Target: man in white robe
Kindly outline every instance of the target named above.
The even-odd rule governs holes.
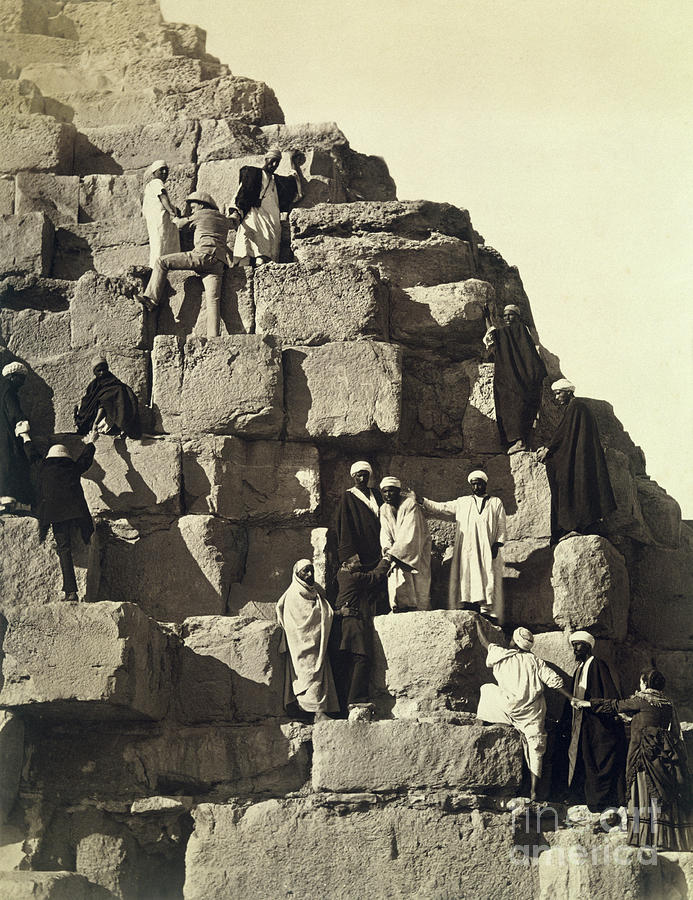
[[[501,498],[486,494],[487,476],[482,470],[475,470],[467,477],[473,493],[451,501],[435,502],[424,497],[421,504],[428,513],[446,518],[455,518],[457,526],[451,565],[448,606],[453,609],[472,604],[485,615],[497,618],[502,614],[502,579],[503,563],[499,551],[505,541],[506,517]]]
[[[381,534],[380,539],[383,553],[392,563],[388,576],[388,592],[391,611],[396,612],[414,609],[431,610],[430,595],[431,567],[431,538],[424,515],[413,494],[402,495],[401,481],[388,475],[379,483],[384,502],[380,509]]]
[[[520,627],[514,631],[512,641],[507,649],[486,639],[477,620],[477,632],[480,641],[487,651],[486,665],[491,668],[497,683],[483,684],[476,717],[484,722],[511,725],[521,733],[525,756],[531,776],[531,799],[535,800],[546,748],[544,685],[558,691],[571,700],[573,696],[564,688],[561,677],[544,662],[531,653],[534,637],[528,629]]]
[[[158,258],[162,256],[180,251],[179,231],[172,220],[181,214],[170,202],[165,184],[169,174],[169,167],[165,160],[161,159],[152,163],[144,173],[145,186],[143,195],[142,212],[146,222],[150,249],[149,267],[153,269]]]

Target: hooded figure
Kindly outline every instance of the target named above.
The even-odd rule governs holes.
[[[18,505],[30,506],[33,498],[33,493],[30,480],[30,455],[31,441],[28,422],[21,408],[18,393],[26,377],[28,371],[24,365],[14,361],[3,368],[0,380],[0,511],[15,511]]]
[[[111,373],[105,359],[97,357],[94,361],[94,378],[89,384],[79,406],[75,408],[74,416],[77,433],[85,436],[93,427],[101,433],[116,436],[124,435],[131,438],[141,437],[141,429],[137,399],[132,389]]]

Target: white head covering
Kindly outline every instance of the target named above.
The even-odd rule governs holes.
[[[595,645],[595,638],[588,632],[583,630],[579,630],[574,632],[570,636],[570,643],[581,642],[585,642],[589,644],[593,649]]]
[[[18,361],[14,361],[6,365],[2,370],[2,376],[6,377],[12,374],[23,374],[24,376],[28,376],[28,368]]]
[[[92,370],[98,366],[103,364],[108,365],[107,359],[102,355],[98,354],[91,358],[91,362]]]
[[[513,312],[520,316],[521,316],[521,311],[518,305],[512,304],[507,304],[503,309],[504,314],[508,312]]]
[[[474,480],[480,479],[486,483],[488,483],[488,477],[486,473],[481,470],[473,470],[468,476],[468,483],[470,483]]]
[[[45,458],[60,458],[73,459],[67,447],[61,444],[54,444],[49,449]]]
[[[281,160],[282,156],[281,151],[277,148],[270,148],[265,154],[264,159],[276,159]]]
[[[391,476],[386,476],[381,480],[380,485],[380,489],[388,487],[392,487],[401,488],[401,481],[395,477]]]
[[[371,466],[367,461],[361,460],[353,463],[350,469],[350,475],[353,476],[357,473],[363,471],[367,471],[370,475],[374,474]]]
[[[567,379],[563,378],[558,380],[551,385],[551,391],[560,391],[564,390],[566,391],[575,392],[575,385],[570,382]]]
[[[164,159],[160,159],[153,162],[145,171],[143,176],[145,182],[152,178],[156,172],[160,169],[164,167],[169,168],[168,164]]]
[[[534,642],[534,636],[526,627],[517,627],[513,633],[513,641],[519,648],[526,651],[530,651]]]

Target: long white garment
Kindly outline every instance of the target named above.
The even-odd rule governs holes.
[[[569,766],[568,785],[572,783],[576,765],[583,714],[583,710],[573,708],[572,713],[571,739],[569,747]],[[588,672],[594,657],[592,654],[581,666],[579,672],[576,669],[577,682],[575,685],[573,694],[576,699],[580,700],[584,699],[586,693]]]
[[[546,747],[545,717],[546,705],[543,690],[544,685],[556,689],[563,687],[562,678],[542,661],[529,652],[505,648],[492,643],[488,647],[486,665],[491,668],[497,684],[483,684],[476,716],[484,721],[512,725],[522,734],[525,755],[530,771],[537,776],[541,776],[543,757]]]
[[[424,498],[423,506],[428,512],[456,519],[457,530],[451,568],[450,603],[451,608],[459,608],[462,603],[479,603],[482,611],[499,613],[502,608],[502,573],[503,569],[502,552],[498,552],[495,561],[492,556],[492,544],[505,542],[506,517],[502,501],[498,497],[485,495],[484,499],[470,495],[439,503]]]
[[[260,207],[251,207],[248,213],[238,227],[233,250],[234,262],[238,263],[249,257],[255,258],[263,256],[275,261],[279,261],[281,227],[279,203],[275,179],[262,169],[261,203]]]
[[[174,225],[168,213],[161,203],[160,196],[166,189],[163,181],[158,178],[152,178],[145,186],[143,195],[142,212],[146,222],[148,232],[150,252],[149,265],[152,269],[156,260],[160,256],[180,251],[180,240],[178,228]]]
[[[397,510],[387,503],[383,503],[379,513],[381,525],[381,548],[388,551],[396,561],[388,575],[388,592],[391,609],[413,609],[430,610],[431,552],[431,538],[423,512],[413,496],[405,496]]]

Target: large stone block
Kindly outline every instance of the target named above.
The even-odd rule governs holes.
[[[262,82],[239,76],[228,75],[206,81],[183,93],[163,95],[157,98],[161,118],[165,119],[170,116],[179,114],[191,119],[230,117],[241,119],[251,124],[264,125],[284,122],[284,116],[273,90]]]
[[[434,804],[419,803],[414,809],[406,803],[381,803],[372,793],[354,796],[338,795],[321,798],[270,799],[241,809],[234,805],[200,804],[194,811],[195,828],[187,846],[184,900],[226,900],[230,895],[255,900],[285,896],[289,890],[300,897],[327,896],[356,900],[360,898],[454,898],[478,896],[529,900],[533,896],[532,869],[514,860],[510,851],[515,838],[511,816],[479,812],[450,812]]]
[[[8,114],[3,117],[3,128],[0,134],[0,172],[12,173],[24,171],[43,172],[53,172],[57,174],[68,174],[72,171],[75,130],[73,125],[57,121],[52,117],[41,115],[17,114]]]
[[[100,523],[98,534],[101,559],[100,597],[120,601],[135,601],[149,615],[161,621],[180,621],[191,615],[225,614],[231,584],[241,578],[247,550],[245,530],[220,519],[199,515],[190,515],[175,520],[151,519]]]
[[[493,388],[493,372],[494,368],[492,363],[479,363],[471,360],[461,364],[469,381],[468,402],[462,424],[463,445],[466,451],[474,453],[499,453],[505,449],[501,444],[496,421]]]
[[[38,33],[0,33],[0,58],[6,61],[9,65],[21,68],[33,62],[48,62],[54,65],[64,65],[75,61],[80,52],[79,44],[72,40],[63,40]],[[2,32],[15,30],[11,28],[3,28]],[[36,6],[32,4],[35,10]]]
[[[199,128],[196,122],[184,117],[168,118],[164,121],[161,117],[154,117],[150,121],[132,125],[113,125],[84,128],[76,135],[74,169],[78,175],[103,174],[118,175],[131,170],[142,170],[157,159],[164,158],[171,167],[194,163]]]
[[[109,347],[125,349],[146,349],[148,342],[143,307],[135,298],[138,286],[124,279],[109,278],[94,272],[87,272],[78,280],[70,309],[71,317],[71,339],[73,348],[94,347]]]
[[[453,725],[396,721],[375,722],[359,728],[345,721],[327,721],[317,724],[313,731],[313,758],[312,781],[313,789],[351,793],[363,791],[398,791],[410,789],[451,787],[460,789],[510,793],[519,786],[522,779],[522,752],[519,734],[503,726]]]
[[[36,309],[23,309],[17,310],[1,308],[0,313],[0,328],[1,342],[16,356],[22,358],[38,358],[63,353],[70,347],[71,336],[70,332],[71,320],[69,312],[55,312]]]
[[[401,352],[397,346],[373,341],[331,343],[320,347],[293,347],[284,352],[288,438],[299,440],[325,440],[355,438],[365,442],[382,440],[382,436],[395,434],[400,427],[402,383]]]
[[[16,799],[20,781],[20,777],[24,759],[24,724],[22,718],[9,711],[0,710],[0,758],[2,762],[2,772],[3,776],[0,782],[0,827],[6,823]]]
[[[186,619],[181,625],[181,637],[191,654],[183,656],[184,666],[180,682],[180,692],[189,693],[193,684],[192,704],[199,704],[200,684],[204,685],[205,692],[213,695],[215,704],[221,708],[235,706],[235,720],[247,721],[284,715],[284,657],[280,650],[282,639],[280,626],[275,622],[232,616],[199,616]],[[199,679],[189,681],[185,676],[186,670],[192,671],[202,663],[216,661],[219,666],[206,668],[204,683]]]
[[[318,451],[307,444],[259,441],[248,442],[232,437],[203,436],[183,443],[183,476],[185,488],[184,500],[187,512],[215,514],[234,521],[276,522],[306,518],[316,513],[320,503],[320,477]]]
[[[402,383],[402,422],[400,434],[400,444],[409,451],[413,450],[420,453],[445,452],[460,452],[464,445],[461,425],[467,406],[469,391],[469,380],[463,363],[442,364],[440,360],[429,355],[421,356],[408,351],[404,353]]]
[[[181,511],[181,490],[182,480],[180,443],[177,439],[149,438],[139,440],[115,441],[105,438],[97,441],[94,462],[83,478],[82,484],[91,513],[121,516],[137,513],[179,515]]]
[[[637,550],[631,572],[632,593],[630,623],[630,629],[634,636],[663,649],[693,649],[693,603],[693,551],[688,549],[674,550],[651,547],[642,547]]]
[[[254,289],[256,332],[273,338],[280,344],[314,345],[334,341],[351,341],[364,338],[388,340],[388,291],[374,271],[345,264],[335,268],[314,268],[297,264],[268,264],[257,270],[254,277]]]
[[[197,157],[200,168],[200,177],[203,178],[204,164],[216,160],[225,161],[263,152],[267,149],[264,132],[257,126],[236,118],[223,117],[221,118],[205,118],[199,121],[200,130],[197,148]],[[233,187],[233,196],[238,186],[237,171],[236,181]]]
[[[92,719],[117,717],[161,719],[168,707],[171,689],[171,652],[169,639],[156,624],[134,605],[114,603],[82,604],[64,602],[19,610],[10,615],[3,645],[4,659],[2,665],[3,684],[0,690],[0,706],[22,710],[26,714],[34,713]]]
[[[681,509],[676,500],[668,495],[666,491],[655,482],[639,476],[636,480],[637,493],[643,517],[651,535],[656,543],[669,548],[676,549],[680,546],[681,519]]]
[[[4,113],[25,115],[30,114],[42,114],[46,112],[44,99],[38,87],[32,82],[26,79],[13,79],[2,77],[0,81],[0,100]]]
[[[15,211],[15,179],[10,176],[4,176],[0,177],[0,215],[14,215]]]
[[[151,356],[152,366],[152,391],[151,395],[152,417],[152,424],[155,431],[160,432],[175,433],[181,430],[181,395],[183,375],[183,360],[182,347],[174,336],[160,335],[154,338]]]
[[[52,273],[55,277],[76,280],[91,269],[109,276],[121,276],[130,266],[146,266],[149,258],[148,236],[144,219],[140,217],[122,221],[82,223],[58,228],[55,239],[55,255]]]
[[[18,216],[33,212],[42,212],[52,221],[55,226],[77,222],[79,205],[79,180],[78,176],[20,172],[16,178],[16,188],[15,211]]]
[[[68,871],[2,871],[0,875],[0,891],[5,900],[103,900],[104,895],[102,887],[89,881],[83,875]]]
[[[616,508],[605,520],[605,532],[610,535],[623,535],[642,543],[652,543],[652,537],[643,517],[640,502],[640,497],[637,485],[640,480],[634,476],[630,460],[622,451],[612,448],[606,448],[605,455],[610,480],[616,502]]]
[[[691,674],[693,670],[693,650],[662,650],[642,641],[618,645],[615,650],[616,668],[619,675],[623,695],[628,696],[639,688],[641,672],[654,666],[663,674],[666,680],[665,693],[675,703],[680,721],[689,722],[693,721],[693,695],[691,691]]]
[[[4,275],[19,275],[32,274],[41,276],[50,274],[54,243],[54,230],[51,222],[42,212],[34,212],[23,215],[0,216],[0,272]]]
[[[143,177],[142,172],[126,172],[122,175],[104,174],[95,174],[83,176],[80,182],[79,211],[79,221],[84,222],[107,220],[121,220],[129,218],[139,218],[142,214]],[[169,177],[166,183],[166,189],[173,205],[183,210],[185,198],[192,192],[195,181],[195,164],[171,164]]]
[[[371,679],[379,715],[407,719],[440,715],[445,716],[447,711],[476,712],[481,684],[493,680],[485,664],[486,654],[477,637],[476,627],[477,615],[473,612],[436,610],[429,612],[414,612],[403,615],[381,615],[374,618],[375,632],[374,657]],[[483,625],[490,640],[503,641],[500,630],[490,625]]]
[[[230,586],[228,597],[228,612],[233,615],[239,615],[276,621],[276,602],[290,584],[294,564],[303,557],[314,561],[316,582],[325,585],[326,563],[326,528],[266,528],[254,527],[248,529],[248,550],[243,576]]]

